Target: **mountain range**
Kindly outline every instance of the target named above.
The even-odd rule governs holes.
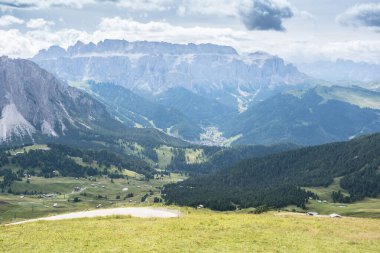
[[[310,78],[298,71],[296,67],[280,58],[263,52],[241,55],[232,47],[209,44],[189,44],[185,45],[162,42],[148,42],[144,41],[132,42],[121,40],[106,40],[96,44],[92,43],[86,44],[78,42],[66,50],[56,46],[41,51],[32,59],[42,67],[64,79],[73,81],[94,80],[101,82],[111,82],[125,87],[141,95],[154,96],[173,88],[181,87],[199,95],[213,99],[242,111],[246,110],[250,102],[261,99],[273,90],[280,89],[287,89],[307,85]]]
[[[307,63],[297,64],[297,66],[301,72],[318,79],[322,79],[329,82],[342,85],[349,85],[354,84],[363,85],[368,88],[380,91],[380,65],[376,64],[372,64],[363,62],[356,62],[349,60],[339,59],[335,61],[319,61],[311,63]]]
[[[0,93],[4,95],[0,97],[0,144],[19,145],[17,144],[53,141],[73,141],[77,144],[89,138],[97,139],[114,137],[119,138],[127,138],[143,142],[155,140],[162,143],[174,141],[178,144],[183,143],[156,130],[128,128],[108,112],[106,106],[89,94],[85,92],[67,85],[48,72],[29,60],[13,59],[0,57]]]
[[[240,114],[222,126],[221,130],[228,137],[239,136],[234,144],[246,144],[250,143],[263,144],[269,144],[277,142],[290,142],[302,145],[314,145],[336,141],[347,140],[365,134],[380,132],[380,93],[371,91],[356,87],[347,88],[334,86],[330,87],[317,86],[317,87],[304,91],[292,91],[276,95],[251,107],[246,111]]]
[[[22,142],[35,142],[42,138],[57,139],[77,139],[78,133],[93,136],[113,136],[159,142],[166,141],[184,145],[179,139],[199,143],[203,139],[208,145],[293,143],[297,145],[312,145],[344,140],[380,131],[380,93],[359,87],[322,86],[280,58],[261,52],[240,56],[233,48],[208,44],[194,44],[182,45],[152,42],[131,42],[116,40],[106,40],[97,44],[77,43],[66,50],[55,46],[41,52],[32,59],[38,64],[25,60],[13,60],[5,57],[1,57],[1,92],[6,95],[0,99],[1,118],[0,123],[1,142],[11,142],[16,139]],[[41,68],[37,64],[52,72],[52,74]]]

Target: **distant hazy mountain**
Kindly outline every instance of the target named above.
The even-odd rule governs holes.
[[[321,61],[307,64],[305,63],[296,65],[303,73],[304,73],[315,78],[321,79],[332,82],[342,82],[342,83],[346,82],[350,83],[354,82],[369,83],[380,83],[380,65],[364,63],[365,62],[355,62],[348,60],[341,60],[341,59],[334,62],[325,61]]]
[[[277,95],[253,106],[226,124],[222,129],[227,136],[241,136],[234,144],[266,144],[282,142],[290,142],[303,145],[310,145],[350,139],[356,136],[380,131],[380,93],[368,91],[361,88],[323,87],[317,87],[307,91],[295,92],[289,92]]]
[[[79,42],[66,50],[57,46],[41,51],[32,60],[63,79],[76,81],[91,80],[116,83],[140,94],[155,95],[176,87],[185,88],[193,92],[207,97],[216,99],[220,102],[238,108],[242,111],[246,109],[251,100],[260,99],[257,95],[264,94],[266,90],[274,90],[285,86],[294,88],[295,86],[304,85],[308,79],[305,75],[299,72],[295,66],[286,63],[281,58],[261,52],[245,55],[240,55],[231,47],[208,44],[197,45],[193,44],[183,45],[160,42],[131,42],[120,40],[106,40],[97,44],[90,43],[86,44]]]

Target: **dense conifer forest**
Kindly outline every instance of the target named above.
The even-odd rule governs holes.
[[[31,150],[27,152],[20,152],[12,156],[7,150],[0,151],[0,175],[3,179],[0,183],[0,187],[4,192],[4,189],[10,186],[13,181],[20,180],[26,175],[34,175],[49,178],[57,176],[70,177],[81,177],[101,175],[107,175],[111,178],[118,178],[123,177],[122,173],[122,169],[127,169],[138,173],[144,175],[147,180],[151,179],[155,176],[156,171],[144,161],[133,156],[121,156],[115,153],[104,150],[82,150],[58,144],[49,144],[47,150]],[[73,158],[81,158],[83,162],[86,166],[76,162]],[[112,171],[108,169],[113,165],[118,171]],[[91,165],[96,161],[96,166]],[[17,172],[16,170],[10,168],[17,168]]]
[[[341,177],[340,186],[349,192],[351,196],[343,201],[354,201],[367,197],[376,197],[380,192],[380,175],[379,171],[380,161],[380,134],[360,138],[347,142],[335,143],[312,147],[303,148],[259,158],[255,158],[242,161],[235,165],[210,174],[191,178],[183,182],[166,186],[163,192],[164,197],[169,204],[174,203],[181,205],[195,206],[200,204],[218,210],[231,210],[237,207],[255,207],[263,205],[278,207],[294,204],[303,208],[309,197],[316,197],[298,187],[309,186],[328,186],[333,182],[334,178]],[[336,200],[343,200],[337,192]]]
[[[245,159],[264,156],[289,150],[297,148],[297,146],[293,144],[278,144],[276,145],[266,146],[262,145],[258,145],[238,146],[226,148],[214,147],[203,147],[203,150],[206,156],[209,157],[208,160],[202,163],[198,163],[190,164],[186,163],[185,154],[182,150],[173,150],[176,154],[167,169],[171,171],[180,172],[186,172],[192,175],[203,174],[207,174],[216,170],[219,170],[226,167],[231,166]]]

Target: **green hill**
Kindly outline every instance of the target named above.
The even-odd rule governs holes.
[[[181,112],[185,115],[190,119],[198,124],[205,125],[205,126],[212,125],[219,125],[232,116],[237,114],[237,111],[231,107],[225,105],[221,103],[216,100],[201,96],[183,88],[173,88],[162,93],[155,97],[155,101],[160,104],[174,108]]]
[[[221,127],[227,137],[242,135],[232,144],[268,144],[282,142],[289,142],[301,145],[315,145],[337,141],[344,141],[360,135],[375,133],[380,131],[379,100],[380,96],[378,92],[372,92],[357,88],[321,87],[317,87],[306,91],[295,91],[276,95],[260,103],[251,106],[248,110],[234,118]]]
[[[180,183],[166,186],[164,192],[167,202],[183,205],[196,206],[200,204],[219,210],[233,210],[237,207],[256,207],[262,205],[281,207],[293,204],[304,208],[309,198],[318,198],[312,193],[298,187],[315,187],[322,186],[326,187],[332,184],[335,178],[340,177],[340,186],[349,193],[349,197],[346,201],[353,202],[368,197],[377,197],[380,192],[380,175],[379,171],[380,161],[379,155],[380,145],[380,133],[369,136],[358,138],[348,142],[335,143],[289,151],[264,157],[245,160],[235,165],[205,176],[194,177]]]

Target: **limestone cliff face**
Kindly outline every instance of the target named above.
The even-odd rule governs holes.
[[[89,80],[95,80],[105,82],[112,82],[125,87],[140,94],[156,95],[173,88],[185,88],[193,92],[210,98],[214,98],[231,106],[238,107],[242,110],[246,109],[248,103],[268,90],[292,88],[298,85],[304,85],[308,80],[307,76],[299,72],[297,68],[291,64],[286,63],[283,59],[261,52],[243,55],[239,54],[231,47],[208,44],[190,44],[184,45],[161,42],[130,42],[122,40],[106,40],[97,44],[90,43],[86,44],[79,42],[66,50],[60,47],[54,46],[47,50],[40,51],[32,60],[63,79],[76,81]]]
[[[113,122],[103,105],[93,99],[88,95],[74,88],[69,87],[61,82],[54,76],[31,61],[18,59],[12,59],[5,57],[0,57],[0,142],[8,142],[15,139],[22,140],[22,139],[33,140],[35,135],[42,135],[50,137],[56,137],[63,136],[70,129],[92,128],[97,127],[106,120]]]

